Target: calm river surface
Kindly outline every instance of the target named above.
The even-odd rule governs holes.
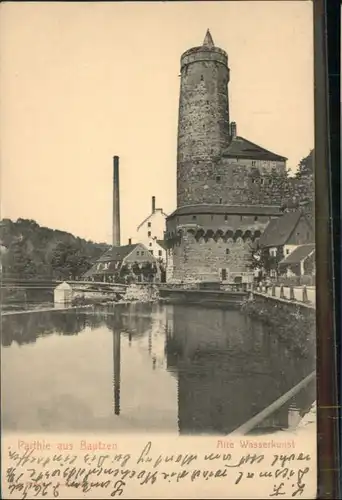
[[[2,317],[2,397],[2,426],[4,430],[35,432],[45,431],[142,432],[171,432],[183,434],[224,434],[232,431],[269,405],[315,369],[314,345],[310,354],[293,349],[291,338],[287,343],[279,341],[277,334],[268,327],[233,310],[209,309],[193,306],[149,304],[122,304],[91,310],[41,312]],[[290,411],[304,412],[315,399],[314,387],[310,387],[262,424],[267,428],[287,427]]]

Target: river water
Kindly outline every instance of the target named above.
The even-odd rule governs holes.
[[[228,434],[272,403],[315,369],[314,349],[294,347],[290,331],[287,343],[279,340],[277,333],[264,324],[243,315],[240,311],[177,305],[145,304],[119,304],[90,310],[39,312],[6,316],[2,317],[2,426],[4,431],[36,432],[171,432],[177,434]],[[313,384],[281,408],[259,426],[259,431],[271,431],[288,426],[293,415],[303,415],[315,399]]]

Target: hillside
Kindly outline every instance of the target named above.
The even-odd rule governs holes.
[[[11,277],[76,279],[89,269],[94,261],[110,247],[104,243],[95,243],[75,236],[67,232],[42,227],[33,220],[19,219],[15,222],[4,218],[0,223],[1,262],[3,275]]]

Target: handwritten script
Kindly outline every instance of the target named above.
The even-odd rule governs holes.
[[[4,489],[8,497],[17,498],[107,498],[119,497],[130,498],[148,497],[150,492],[156,488],[160,491],[172,486],[171,491],[176,485],[181,485],[184,492],[196,485],[199,492],[205,482],[218,483],[226,498],[245,498],[247,490],[251,498],[256,498],[256,491],[262,486],[261,490],[269,497],[298,498],[308,498],[306,489],[308,482],[313,481],[314,470],[310,454],[289,450],[273,450],[266,452],[258,449],[249,452],[237,446],[227,450],[218,449],[213,442],[212,451],[206,449],[196,453],[182,448],[181,452],[173,452],[161,453],[161,448],[149,441],[126,452],[120,445],[99,447],[96,451],[76,451],[65,449],[60,446],[49,446],[42,450],[35,447],[21,446],[19,441],[18,446],[10,446],[3,451],[6,455],[5,465],[2,472]]]

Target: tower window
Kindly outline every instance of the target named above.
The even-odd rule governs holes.
[[[151,222],[148,222],[148,227],[151,227]]]
[[[216,176],[216,182],[220,182],[221,181],[221,177],[220,176]]]
[[[148,237],[151,237],[151,231],[148,231]]]
[[[150,241],[149,246],[152,247],[152,243]]]

